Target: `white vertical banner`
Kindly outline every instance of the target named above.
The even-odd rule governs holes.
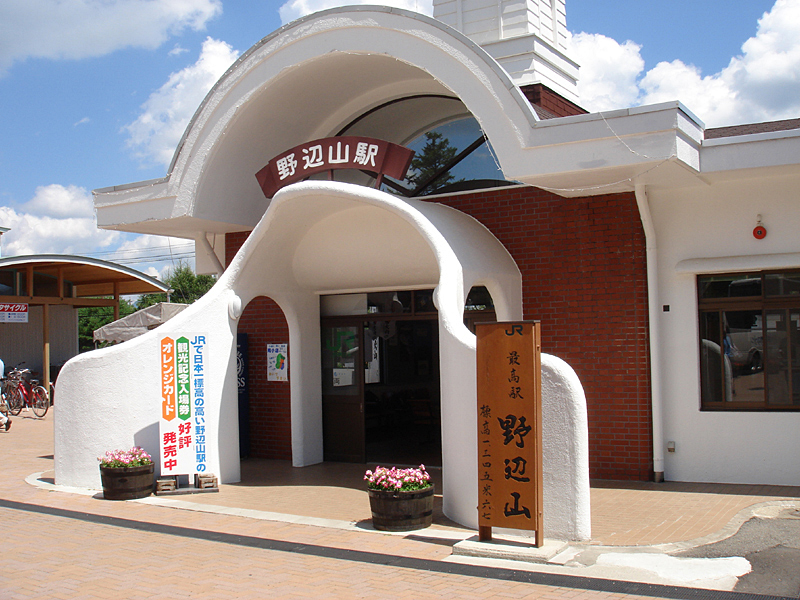
[[[205,335],[195,335],[176,338],[165,337],[160,340],[161,392],[162,397],[159,433],[160,445],[159,456],[162,476],[188,475],[205,471],[207,462],[205,435],[205,369],[206,351]]]
[[[204,473],[207,469],[208,455],[206,439],[205,392],[206,386],[205,369],[207,361],[206,344],[206,336],[198,335],[193,337],[190,343],[191,353],[191,372],[193,380],[192,395],[193,402],[194,448],[194,473]]]

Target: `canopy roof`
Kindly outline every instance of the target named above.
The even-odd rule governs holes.
[[[140,272],[118,264],[91,258],[67,255],[55,255],[41,254],[0,258],[0,303],[18,303],[42,307],[43,381],[47,389],[50,381],[50,305],[70,305],[75,307],[109,306],[113,308],[115,320],[119,318],[119,295],[165,292],[169,292],[169,286]]]
[[[168,303],[159,303],[147,307],[103,326],[94,331],[93,338],[95,342],[103,341],[108,342],[122,342],[135,338],[167,321],[189,306],[188,304]]]
[[[16,290],[6,295],[13,296],[19,301],[19,296],[32,297],[58,297],[69,296],[75,298],[165,292],[169,292],[169,286],[136,270],[117,264],[97,259],[67,255],[41,254],[0,258],[0,277],[5,273],[21,273],[23,278],[13,286]],[[4,277],[0,282],[11,285],[4,280],[15,282],[14,278]],[[65,292],[64,283],[72,285],[70,292]],[[49,281],[50,285],[43,283]]]

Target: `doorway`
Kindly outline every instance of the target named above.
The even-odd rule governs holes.
[[[323,450],[325,461],[441,466],[441,436],[438,321],[431,290],[417,290],[349,295],[362,296],[351,309],[366,314],[327,316],[321,320],[322,342]]]

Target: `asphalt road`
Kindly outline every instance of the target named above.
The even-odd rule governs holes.
[[[744,524],[736,534],[720,542],[695,548],[675,555],[683,557],[709,557],[742,556],[752,564],[752,572],[740,578],[733,591],[756,594],[783,596],[796,598],[800,596],[800,511],[790,508],[782,509],[774,518],[753,517]]]

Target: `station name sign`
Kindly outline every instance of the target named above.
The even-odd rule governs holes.
[[[341,136],[310,141],[283,152],[272,159],[255,175],[266,198],[271,198],[280,189],[317,173],[345,169],[355,169],[377,174],[376,186],[380,186],[384,174],[402,180],[408,171],[414,152],[408,148],[379,139],[351,136]]]
[[[477,349],[478,429],[479,537],[481,541],[491,540],[491,526],[536,531],[536,547],[542,546],[542,522],[543,506],[541,369],[540,322],[535,322],[476,323]]]

